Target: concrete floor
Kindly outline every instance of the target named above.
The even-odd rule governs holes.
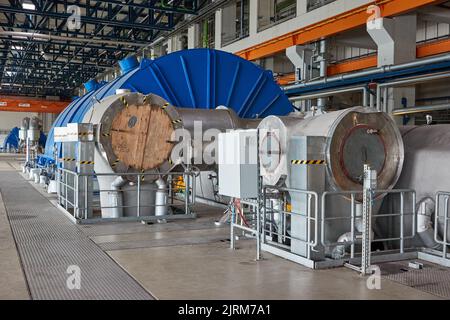
[[[20,260],[11,230],[2,197],[0,192],[0,300],[11,299],[28,299],[30,298],[25,277],[22,269]],[[0,161],[0,180],[3,171],[10,171],[13,169],[8,162]]]
[[[158,299],[439,299],[438,297],[385,279],[381,281],[381,290],[369,290],[366,285],[366,278],[361,277],[355,272],[345,268],[314,271],[265,252],[263,261],[255,261],[255,240],[246,240],[238,241],[236,250],[229,249],[228,228],[215,226],[213,222],[220,217],[220,211],[201,206],[199,210],[199,218],[195,220],[187,220],[151,225],[134,222],[83,225],[79,228],[104,250],[148,291]],[[3,206],[0,201],[0,299],[29,299],[26,283]],[[0,179],[3,170],[16,171],[21,167],[16,160],[0,155]]]

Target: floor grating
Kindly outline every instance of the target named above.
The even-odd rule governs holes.
[[[54,207],[38,192],[16,172],[2,172],[0,178],[0,189],[27,280],[32,298],[37,300],[70,299],[80,300],[91,299],[101,300],[103,299],[122,300],[130,299],[145,300],[155,299],[74,224],[70,221]],[[67,271],[69,266],[78,266],[81,273],[80,289],[69,289],[66,282],[71,275]]]
[[[402,261],[400,262],[392,262],[380,264],[381,273],[383,277],[389,280],[435,295],[443,298],[450,299],[450,273],[448,268],[443,267],[422,261],[420,261],[423,265],[423,269],[413,269],[408,267],[408,261]]]

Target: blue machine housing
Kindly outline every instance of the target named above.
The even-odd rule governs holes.
[[[6,137],[3,143],[3,147],[2,145],[3,150],[6,150],[8,145],[11,147],[9,148],[18,149],[19,147],[19,142],[20,144],[19,135],[19,129],[18,127],[14,127],[9,133]]]
[[[20,141],[19,136],[19,130],[21,130],[17,127],[14,127],[9,133],[6,137],[3,143],[3,150],[6,150],[9,144],[10,148],[17,149],[19,148]],[[46,139],[47,139],[46,135],[42,132],[40,132],[39,145],[42,146],[46,145]]]
[[[155,60],[144,59],[139,65],[135,57],[130,57],[120,62],[123,74],[108,84],[100,84],[94,89],[70,104],[57,118],[53,127],[58,127],[65,126],[69,123],[82,122],[86,113],[96,102],[116,93],[116,89],[128,89],[132,92],[139,92],[143,94],[156,94],[165,99],[173,105],[178,107],[210,109],[214,109],[219,106],[225,106],[234,110],[242,118],[254,118],[269,115],[285,115],[292,111],[292,106],[287,97],[273,79],[272,72],[264,70],[251,62],[226,52],[209,49],[195,49],[175,52]],[[38,161],[41,166],[49,162],[54,162],[54,137],[52,128],[48,137],[45,153]],[[91,81],[88,86],[94,87]]]

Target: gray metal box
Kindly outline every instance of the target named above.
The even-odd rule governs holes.
[[[238,198],[256,198],[258,194],[257,141],[257,130],[236,130],[225,133],[220,133],[218,137],[218,164],[219,194],[226,196]]]
[[[289,166],[290,171],[288,184],[290,188],[304,190],[314,191],[320,193],[325,190],[326,168],[325,164],[291,164],[292,160],[325,160],[324,148],[326,143],[326,137],[304,136],[297,136],[292,138],[290,145],[288,154]],[[307,202],[307,195],[293,192],[289,194],[291,198],[292,211],[300,214],[291,214],[291,235],[293,238],[291,241],[291,252],[309,258],[319,258],[316,252],[312,251],[308,252],[308,247],[305,241],[311,240],[314,236],[314,223],[311,223],[310,230],[310,239],[308,239],[308,225],[306,217],[308,205]],[[312,216],[314,213],[314,202],[311,200],[311,208]]]

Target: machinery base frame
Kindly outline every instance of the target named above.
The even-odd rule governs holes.
[[[81,225],[102,223],[119,222],[138,222],[142,221],[147,222],[156,222],[160,220],[167,220],[169,221],[187,219],[194,219],[197,217],[196,213],[184,214],[171,215],[157,216],[125,217],[113,218],[92,218],[82,219],[76,218],[63,207],[56,203],[54,205],[61,211],[73,222]]]
[[[312,269],[324,269],[344,266],[349,263],[352,264],[357,264],[361,262],[361,258],[360,257],[349,259],[337,259],[339,260],[328,259],[320,261],[316,261],[312,260],[306,258],[272,246],[267,244],[261,243],[261,250],[278,256],[291,261]],[[399,261],[413,259],[418,259],[418,251],[411,251],[413,252],[397,253],[388,253],[384,254],[372,255],[371,258],[373,263],[379,263],[395,261]]]
[[[445,258],[442,256],[442,252],[432,250],[432,251],[429,252],[421,251],[418,252],[418,259],[437,264],[446,267],[450,267],[450,257]]]

